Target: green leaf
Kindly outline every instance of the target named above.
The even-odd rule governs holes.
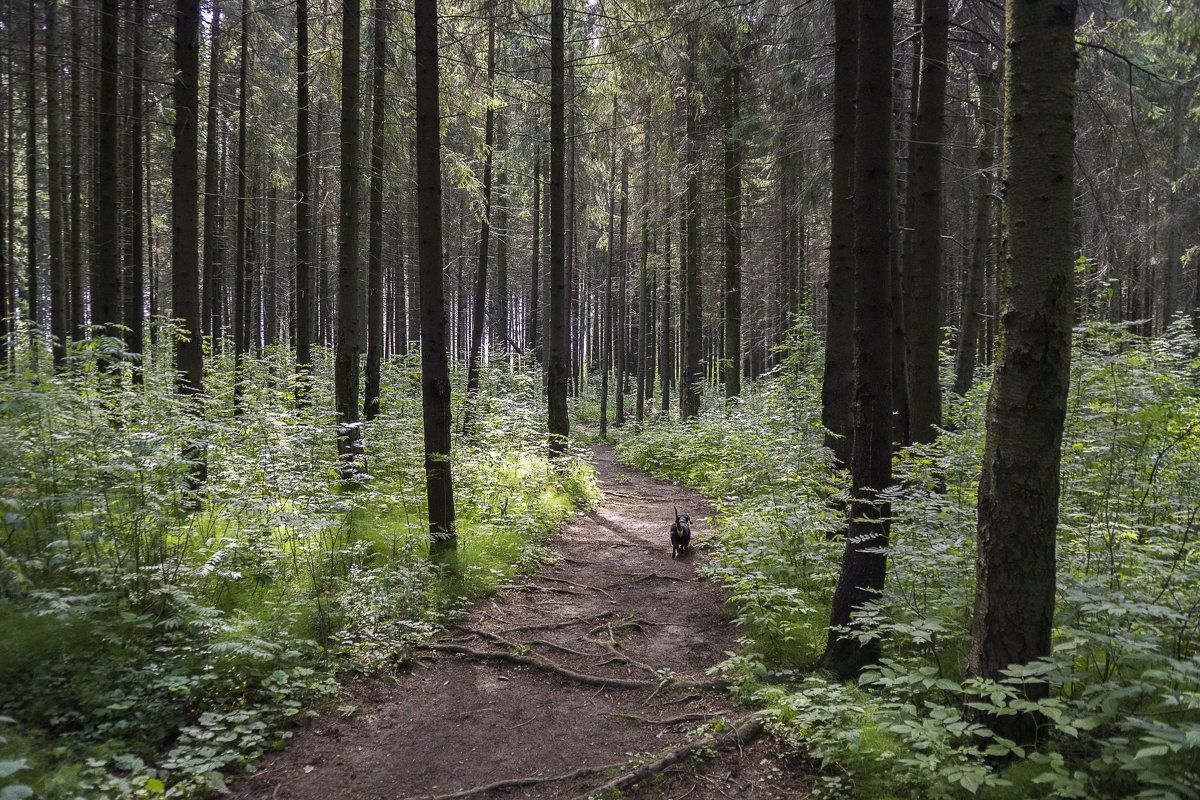
[[[17,759],[19,760],[0,761],[0,778],[7,777],[19,771],[28,769],[27,759]]]
[[[15,784],[0,789],[0,800],[23,800],[34,796],[34,792],[30,787],[20,784]]]
[[[152,793],[161,793],[166,789],[163,781],[156,779],[148,779],[145,784],[145,788]]]

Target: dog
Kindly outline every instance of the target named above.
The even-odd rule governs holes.
[[[670,536],[672,547],[672,559],[676,558],[688,552],[691,538],[690,516],[686,514],[681,515],[675,506],[675,520],[670,529]]]

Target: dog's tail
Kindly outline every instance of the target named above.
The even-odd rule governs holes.
[[[677,506],[673,506],[673,507],[675,514],[675,518],[677,522],[680,516],[678,511]]]

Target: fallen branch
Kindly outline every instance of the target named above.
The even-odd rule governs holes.
[[[609,714],[608,716],[633,720],[645,724],[667,725],[706,720],[716,716],[720,716],[720,712],[703,712],[689,713],[668,718],[656,719],[631,712],[623,711]]]
[[[625,763],[584,767],[562,775],[544,777],[529,777],[509,779],[494,782],[490,784],[473,787],[456,792],[436,795],[419,795],[400,798],[400,800],[457,800],[496,790],[524,787],[547,783],[572,780],[615,769],[621,768]]]
[[[763,712],[754,712],[731,724],[727,728],[707,735],[669,751],[655,760],[624,771],[606,783],[577,796],[574,800],[583,800],[612,791],[620,791],[658,775],[697,751],[709,748],[718,749],[736,744],[738,748],[752,740],[761,732],[764,722]]]
[[[614,610],[608,609],[586,617],[575,616],[568,620],[564,620],[555,622],[521,626],[510,628],[511,631],[546,630],[568,627],[579,624],[584,624],[616,614]]]
[[[538,579],[550,582],[560,583],[579,588],[595,591],[603,594],[611,600],[613,600],[612,596],[605,589],[591,585],[574,582],[569,580],[544,576],[538,576]]]
[[[503,584],[497,587],[500,589],[516,591],[540,591],[552,593],[560,593],[580,596],[584,593],[565,588],[549,587],[541,586],[533,584]]]
[[[506,661],[510,663],[538,668],[584,684],[622,688],[650,688],[658,690],[666,686],[673,688],[694,688],[715,689],[722,688],[728,685],[727,681],[719,680],[700,681],[642,680],[623,678],[613,678],[582,673],[563,667],[536,653],[522,654],[476,650],[462,645],[452,644],[427,644],[427,648],[439,651],[465,655],[473,658]]]

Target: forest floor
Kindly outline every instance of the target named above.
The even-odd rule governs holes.
[[[594,511],[575,520],[549,544],[559,559],[475,608],[405,673],[348,686],[342,703],[358,707],[348,718],[333,711],[296,732],[286,751],[267,757],[256,774],[233,786],[232,798],[399,799],[455,796],[519,800],[583,798],[626,770],[678,750],[690,740],[689,733],[717,714],[734,722],[751,710],[734,707],[724,690],[699,686],[714,679],[705,672],[734,648],[735,628],[724,608],[719,587],[695,575],[706,533],[703,523],[693,525],[695,550],[673,561],[668,532],[675,506],[698,522],[713,514],[698,494],[619,465],[610,446],[596,446],[593,451],[603,501]],[[790,800],[807,796],[805,763],[783,757],[766,737],[741,742],[727,730],[727,740],[704,760],[688,756],[623,794],[627,798]],[[576,677],[502,659],[511,653],[551,661]],[[462,793],[488,784],[523,779],[537,781],[525,785]],[[676,682],[663,686],[658,670],[670,670]],[[615,682],[583,682],[578,673]],[[545,781],[572,773],[578,777]]]

